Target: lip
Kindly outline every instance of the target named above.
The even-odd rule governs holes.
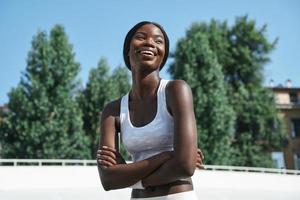
[[[157,52],[152,49],[146,48],[141,48],[143,49],[139,49],[137,52],[137,53],[148,56],[156,56],[157,54]]]

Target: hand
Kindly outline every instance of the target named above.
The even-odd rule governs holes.
[[[97,160],[98,164],[105,167],[109,167],[117,164],[117,160],[116,151],[115,149],[107,146],[102,146],[97,152]]]
[[[200,169],[205,169],[203,161],[204,159],[204,155],[201,150],[202,149],[197,149],[197,154],[196,167]]]

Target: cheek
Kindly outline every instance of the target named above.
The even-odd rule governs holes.
[[[136,57],[134,48],[132,46],[131,44],[128,52],[127,55],[129,62],[132,68],[135,64],[136,62]]]
[[[132,40],[130,43],[128,54],[129,57],[136,57],[136,49],[138,48],[139,44],[136,40]]]
[[[130,59],[135,56],[135,49],[133,45],[131,44],[129,48],[129,50],[127,55],[129,58]]]
[[[159,47],[159,53],[162,58],[163,59],[165,55],[165,47],[161,47],[160,49]]]

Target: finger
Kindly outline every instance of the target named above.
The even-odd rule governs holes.
[[[198,164],[203,165],[203,164],[202,160],[197,160],[196,164]]]
[[[198,156],[203,160],[204,160],[204,156],[201,150],[199,151],[197,151],[197,158]]]
[[[201,157],[202,161],[204,159],[204,155],[202,151],[200,150],[202,149],[197,149],[197,154]]]
[[[116,160],[115,160],[108,156],[102,155],[100,155],[99,159],[109,162],[113,165],[117,164]]]
[[[196,167],[199,168],[203,168],[203,164],[200,163],[196,163]]]
[[[100,166],[104,167],[108,167],[108,166],[105,162],[100,159],[97,159],[97,162]]]
[[[196,158],[198,160],[202,160],[201,156],[199,155],[197,155]]]
[[[111,151],[115,153],[116,151],[117,150],[111,147],[106,146],[102,146],[102,149]]]
[[[113,152],[106,150],[99,150],[97,153],[97,154],[109,156],[113,158],[114,159],[116,159],[116,154]]]
[[[117,151],[113,148],[107,146],[103,146],[101,147],[97,150],[97,154],[99,151],[107,150],[105,151],[110,151],[114,153]]]
[[[96,159],[100,159],[101,154],[97,154],[96,157]]]
[[[200,169],[204,169],[204,165],[202,160],[201,159],[197,159],[196,162],[196,167]]]
[[[108,167],[113,166],[112,164],[104,160],[98,159],[98,163],[102,166]]]
[[[203,164],[203,160],[199,157],[196,159],[196,163],[198,163]]]
[[[117,164],[117,163],[116,159],[113,159],[112,157],[100,154],[97,154],[96,159],[104,160],[113,164],[113,165]]]
[[[197,149],[197,156],[201,157],[201,150],[199,149]]]
[[[200,169],[205,169],[204,165],[198,165],[197,168]]]

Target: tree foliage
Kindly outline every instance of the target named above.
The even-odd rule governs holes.
[[[115,99],[119,98],[127,93],[130,87],[129,78],[127,71],[124,67],[118,67],[114,70],[112,74],[109,73],[109,67],[106,59],[102,58],[99,62],[97,68],[91,70],[89,75],[89,79],[85,88],[82,92],[82,94],[79,100],[83,114],[84,128],[86,134],[89,138],[90,142],[91,157],[95,157],[97,146],[99,141],[100,131],[100,116],[103,109],[106,104],[111,101]],[[124,149],[122,148],[122,152],[125,153]],[[124,154],[127,159],[129,157]]]
[[[237,18],[234,24],[230,26],[226,22],[218,22],[213,20],[209,23],[194,23],[190,29],[186,31],[186,37],[178,43],[174,57],[175,61],[175,65],[171,66],[170,71],[174,78],[182,78],[186,80],[190,83],[197,82],[201,82],[202,76],[212,76],[208,73],[202,73],[201,67],[205,66],[203,63],[199,62],[194,58],[202,59],[204,50],[196,52],[189,51],[189,55],[184,59],[179,56],[183,54],[188,50],[181,47],[183,40],[186,46],[197,45],[197,49],[203,49],[207,46],[212,51],[216,58],[215,65],[213,62],[212,67],[218,64],[221,66],[225,83],[224,88],[229,101],[229,107],[233,108],[234,112],[234,137],[231,143],[233,152],[231,159],[234,165],[251,166],[261,166],[272,167],[271,157],[269,153],[272,149],[280,148],[283,137],[283,123],[279,116],[275,106],[274,98],[271,91],[263,87],[263,66],[270,60],[269,54],[275,47],[277,40],[273,42],[269,42],[265,34],[266,30],[266,25],[261,28],[257,28],[255,21],[249,20],[247,16]],[[211,99],[209,95],[201,93],[203,91],[195,91],[194,96],[196,114],[203,112],[200,108],[206,105],[197,104],[197,96],[204,95]],[[188,40],[200,34],[206,38],[208,42],[200,42],[201,39]],[[200,129],[200,141],[206,142],[203,137],[204,132]],[[198,125],[204,122],[203,118],[197,117]],[[187,63],[193,63],[194,67],[186,67]],[[198,87],[207,88],[207,84],[202,84]],[[211,93],[219,93],[210,87]],[[220,126],[220,124],[213,122],[212,126]],[[216,143],[210,143],[206,145],[213,146]],[[212,117],[207,113],[205,118]],[[217,159],[212,163],[220,163]],[[213,152],[207,151],[207,156]],[[210,130],[206,134],[212,134]],[[182,69],[175,69],[174,66]],[[181,63],[181,65],[176,65],[176,63]],[[222,101],[219,101],[222,105]]]
[[[174,56],[174,62],[170,68],[170,72],[175,79],[179,78],[187,81],[191,88],[193,93],[195,113],[197,121],[198,137],[198,144],[204,152],[207,164],[222,164],[227,165],[231,164],[230,155],[231,154],[230,143],[234,132],[233,127],[234,114],[232,108],[229,106],[224,83],[224,76],[221,67],[217,61],[215,54],[210,49],[207,36],[200,32],[192,35],[188,35],[179,41]]]
[[[63,27],[58,24],[52,29],[49,38],[45,32],[40,32],[33,38],[32,47],[28,54],[26,71],[22,74],[21,82],[9,92],[8,112],[6,128],[1,134],[2,156],[8,158],[72,158],[76,159],[85,158],[89,158],[90,153],[87,147],[88,141],[82,130],[82,114],[75,99],[78,83],[76,77],[80,69],[80,65],[75,60],[71,45],[69,43]]]

